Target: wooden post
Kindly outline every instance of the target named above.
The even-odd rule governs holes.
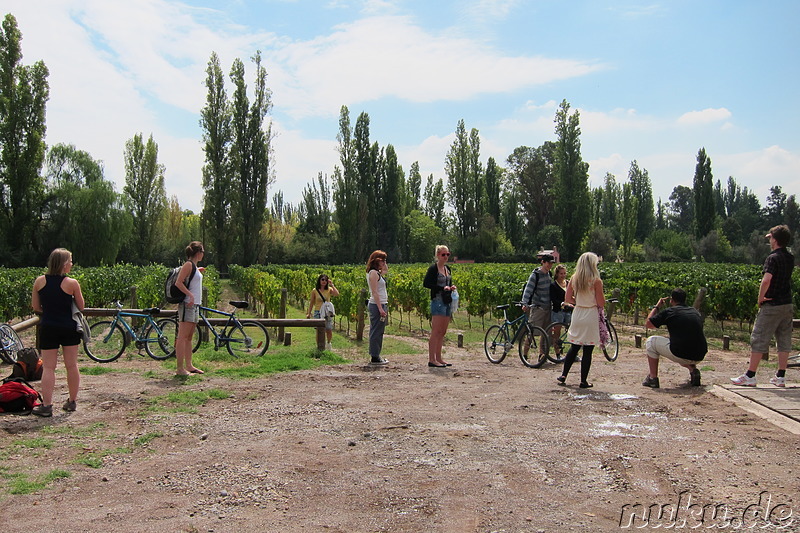
[[[639,325],[639,307],[638,302],[634,310],[633,324],[635,325]]]
[[[326,340],[325,327],[316,327],[316,334],[317,348],[320,352],[325,350]]]
[[[728,351],[730,348],[730,336],[726,335],[723,335],[723,350]]]
[[[363,334],[365,326],[365,309],[366,289],[362,289],[359,293],[357,313],[356,338],[357,341],[363,341]]]
[[[279,312],[279,318],[286,318],[286,311],[288,291],[286,288],[281,288],[281,298]],[[278,326],[277,337],[279,342],[284,340],[285,331],[283,326]]]
[[[457,339],[458,339],[457,344],[459,348],[463,348],[464,344],[464,338],[463,333],[459,333]]]
[[[636,334],[635,337],[635,347],[637,348],[641,348],[642,346],[642,335],[640,334]]]
[[[698,291],[693,306],[695,309],[699,311],[704,300],[707,290],[704,286],[698,289]]]
[[[286,332],[284,333],[283,342],[284,346],[291,346],[292,339],[292,335],[291,332]]]

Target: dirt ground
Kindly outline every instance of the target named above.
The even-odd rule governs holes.
[[[114,362],[112,374],[84,375],[77,412],[56,411],[52,418],[0,416],[0,488],[13,471],[38,476],[58,467],[72,474],[31,495],[12,495],[0,490],[0,531],[16,523],[31,531],[132,531],[143,532],[316,531],[339,532],[402,531],[489,532],[611,531],[672,525],[674,529],[723,527],[726,511],[728,530],[773,524],[765,530],[800,531],[800,481],[794,469],[800,462],[800,438],[707,392],[711,384],[725,382],[745,369],[745,353],[712,351],[704,364],[703,388],[683,388],[689,373],[668,361],[662,365],[660,390],[640,386],[647,369],[642,351],[623,347],[617,363],[596,358],[590,378],[595,388],[578,389],[577,365],[565,388],[555,384],[560,366],[526,369],[512,354],[500,365],[489,364],[478,344],[460,349],[448,343],[445,357],[455,365],[447,369],[427,368],[425,339],[406,339],[420,349],[418,355],[393,356],[389,367],[376,369],[365,366],[359,354],[355,363],[250,380],[232,380],[208,374],[185,384],[149,358]],[[149,398],[184,390],[227,390],[231,397],[209,401],[194,413],[146,412]],[[39,436],[56,441],[52,448],[31,450],[19,443]],[[56,406],[66,397],[63,370],[58,371]],[[99,469],[76,463],[76,457],[100,456]],[[800,380],[792,369],[788,380]]]

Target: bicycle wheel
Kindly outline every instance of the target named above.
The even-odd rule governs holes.
[[[608,361],[615,361],[619,354],[619,342],[618,338],[617,333],[613,325],[610,321],[605,321],[608,327],[609,333],[611,339],[610,343],[602,348],[604,355]]]
[[[121,326],[111,321],[101,321],[95,323],[90,326],[90,338],[88,342],[84,342],[84,349],[87,355],[95,361],[102,363],[112,362],[121,356],[127,345],[127,338]]]
[[[518,344],[520,359],[524,365],[530,368],[540,368],[547,360],[547,352],[550,348],[546,331],[540,327],[523,324],[524,331],[520,333]],[[529,355],[533,352],[533,358]]]
[[[507,328],[496,325],[492,325],[486,332],[484,343],[484,349],[486,356],[491,363],[498,364],[505,358],[511,345],[511,340]]]
[[[233,327],[222,335],[227,339],[225,342],[228,352],[232,355],[237,357],[246,355],[253,356],[262,356],[268,348],[269,344],[269,336],[266,327],[257,322],[249,321],[243,321],[238,325]]]
[[[23,347],[20,338],[14,329],[9,324],[2,324],[0,327],[0,358],[7,363],[13,365],[17,359],[17,352]]]
[[[546,329],[548,336],[549,346],[546,354],[548,359],[552,362],[558,364],[563,362],[571,345],[567,340],[567,336],[569,325],[563,322],[555,322],[548,325]]]
[[[145,348],[148,355],[155,360],[165,360],[175,354],[175,343],[178,325],[176,320],[171,318],[160,319],[156,324],[157,328],[161,331],[161,335],[158,336],[156,328],[151,325],[147,328],[144,334],[145,340]],[[158,350],[154,347],[158,344]]]

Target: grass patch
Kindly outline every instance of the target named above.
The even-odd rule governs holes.
[[[102,430],[106,428],[108,424],[101,422],[92,424],[85,428],[78,428],[70,426],[44,426],[40,429],[40,433],[56,435],[65,435],[77,437],[91,437],[98,436]]]
[[[148,406],[145,410],[148,412],[175,412],[193,413],[197,412],[197,407],[205,405],[208,401],[212,400],[227,399],[232,395],[228,392],[220,389],[211,389],[202,391],[178,391],[148,399],[146,402]]]
[[[43,437],[31,437],[33,438],[20,439],[13,441],[12,444],[15,448],[46,449],[50,449],[54,444],[54,440],[49,438]]]
[[[163,436],[163,433],[159,432],[150,432],[135,438],[133,442],[135,446],[146,446],[155,439]]]
[[[23,473],[12,473],[8,471],[7,467],[0,467],[0,478],[6,480],[6,489],[9,494],[18,495],[23,495],[38,492],[42,490],[55,481],[59,479],[69,478],[72,474],[67,471],[59,469],[54,469],[43,475],[33,478],[27,474]]]
[[[81,367],[79,372],[83,375],[101,375],[118,371],[113,368],[109,366],[101,366],[96,366]]]

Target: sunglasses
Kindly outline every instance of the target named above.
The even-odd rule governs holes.
[[[441,255],[439,256],[448,256],[452,255],[448,252],[444,252],[439,254]]]

